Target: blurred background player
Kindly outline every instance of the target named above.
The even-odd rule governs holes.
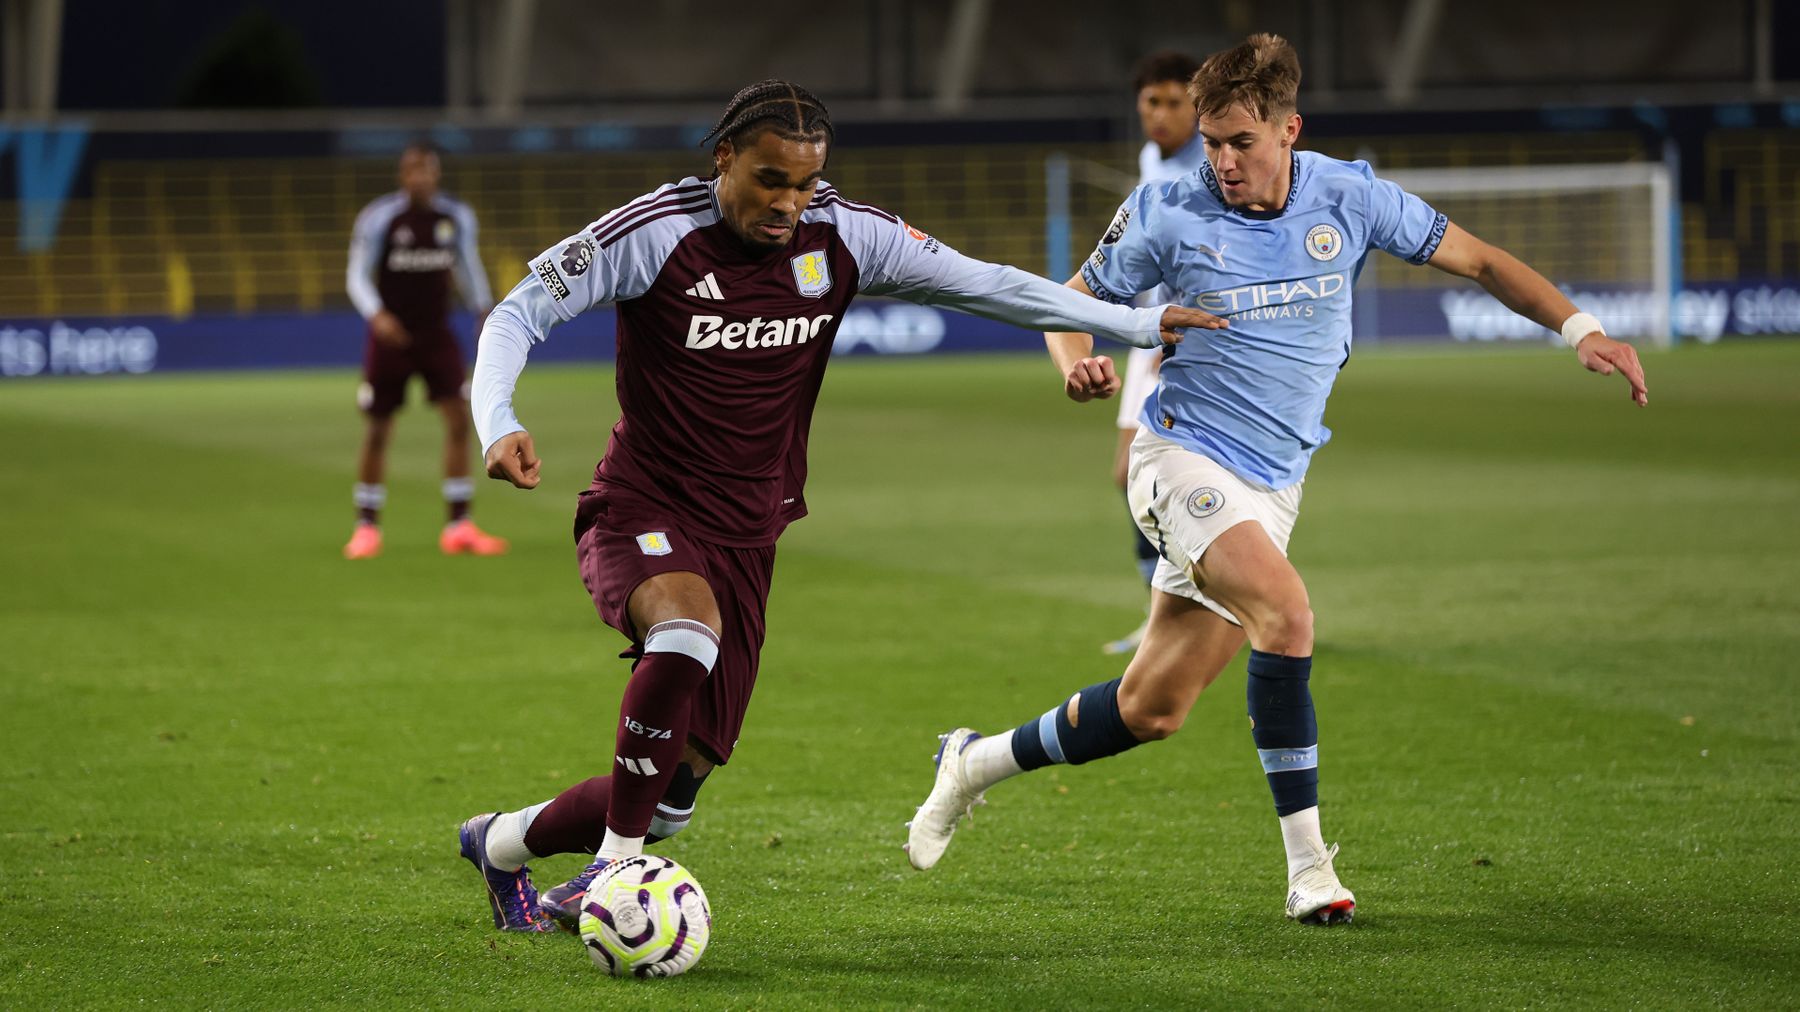
[[[1143,58],[1135,69],[1134,90],[1138,120],[1146,141],[1139,155],[1138,186],[1151,181],[1176,178],[1196,170],[1205,157],[1192,102],[1187,95],[1187,85],[1200,65],[1189,55],[1172,51],[1159,51]],[[1139,414],[1154,386],[1162,352],[1154,348],[1127,351],[1117,418],[1118,437],[1112,471],[1113,482],[1124,495],[1129,447],[1140,426]],[[1130,526],[1137,567],[1148,591],[1158,558],[1156,548],[1144,536],[1133,519]],[[1145,620],[1126,636],[1103,645],[1106,654],[1125,654],[1137,649],[1149,621],[1147,604]],[[1156,305],[1180,302],[1180,293],[1161,288],[1136,299],[1134,305]]]
[[[438,191],[441,169],[438,154],[426,145],[411,145],[401,155],[398,174],[401,188],[367,204],[355,221],[347,269],[347,294],[369,326],[358,402],[368,421],[359,453],[354,497],[358,522],[343,554],[352,560],[373,557],[381,550],[380,511],[385,503],[385,459],[395,412],[404,404],[410,378],[416,374],[424,378],[428,399],[442,415],[445,431],[442,490],[448,516],[438,542],[444,554],[500,555],[508,542],[481,531],[469,517],[472,496],[470,424],[464,358],[449,324],[452,279],[480,323],[493,301],[476,246],[477,224],[471,208]]]

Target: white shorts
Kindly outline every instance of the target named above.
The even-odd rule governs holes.
[[[1143,428],[1131,443],[1127,487],[1130,506],[1139,528],[1161,556],[1151,582],[1154,589],[1195,600],[1235,624],[1242,624],[1225,608],[1202,593],[1189,574],[1217,537],[1241,523],[1256,520],[1284,555],[1297,517],[1303,482],[1275,491],[1244,481],[1217,462]]]

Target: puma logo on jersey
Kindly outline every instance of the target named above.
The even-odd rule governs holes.
[[[697,283],[693,286],[684,290],[684,294],[707,300],[723,301],[724,297],[716,281],[714,274],[709,272]]]
[[[1198,252],[1211,257],[1215,260],[1220,270],[1225,269],[1224,253],[1229,243],[1221,243],[1220,247],[1216,250],[1204,243],[1197,243],[1193,248]]]
[[[703,351],[719,345],[728,350],[753,349],[802,344],[817,336],[827,323],[835,318],[831,313],[813,317],[796,317],[783,320],[754,318],[747,322],[737,321],[726,323],[723,317],[702,315],[692,317],[686,340],[686,348]]]

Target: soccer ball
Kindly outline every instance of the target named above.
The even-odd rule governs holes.
[[[711,927],[710,909],[702,889],[692,874],[673,860],[657,856],[641,855],[612,862],[594,879],[583,899],[579,921],[580,934],[592,961],[613,976],[668,977],[683,973],[697,962],[709,942]]]

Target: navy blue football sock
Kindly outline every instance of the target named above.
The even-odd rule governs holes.
[[[1284,816],[1318,805],[1317,722],[1309,688],[1311,657],[1292,657],[1252,650],[1248,662],[1247,702],[1253,737],[1274,798],[1277,815]]]
[[[1025,771],[1056,763],[1081,764],[1128,750],[1141,743],[1125,725],[1116,699],[1121,678],[1085,688],[1077,694],[1076,719],[1072,724],[1068,716],[1069,705],[1067,701],[1015,730],[1012,739],[1014,758]]]

